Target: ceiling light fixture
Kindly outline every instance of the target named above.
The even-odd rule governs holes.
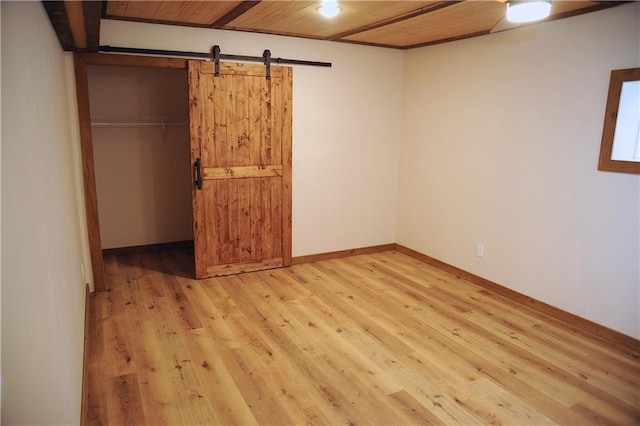
[[[323,0],[321,4],[317,9],[320,14],[327,18],[332,18],[338,15],[339,12],[342,11],[342,8],[338,6],[336,0]]]
[[[551,0],[542,1],[538,0],[531,1],[507,1],[507,19],[511,22],[520,23],[531,22],[543,19],[550,15],[551,5]]]

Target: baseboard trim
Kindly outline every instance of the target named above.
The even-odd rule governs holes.
[[[640,351],[640,341],[632,337],[607,327],[543,302],[461,269],[409,248],[396,243],[395,250],[419,260],[453,275],[466,280],[482,287],[489,291],[540,312],[574,327],[608,341],[624,347],[631,351],[636,352]]]
[[[295,265],[307,263],[311,263],[319,261],[340,258],[357,255],[370,254],[393,250],[394,250],[396,245],[395,243],[381,245],[364,247],[354,249],[350,249],[309,255],[293,257],[292,260],[292,264]]]
[[[80,425],[83,426],[87,424],[88,396],[88,367],[89,345],[89,341],[90,309],[90,300],[91,294],[89,284],[86,284],[85,299],[84,337],[83,358],[81,394],[81,402]]]
[[[103,256],[114,255],[123,255],[139,253],[155,252],[172,249],[179,249],[193,248],[194,244],[193,240],[188,240],[184,241],[170,242],[145,245],[124,247],[104,249],[102,251]]]

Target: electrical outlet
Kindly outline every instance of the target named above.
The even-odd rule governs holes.
[[[483,244],[477,244],[476,255],[479,257],[484,257],[484,248],[485,248]]]

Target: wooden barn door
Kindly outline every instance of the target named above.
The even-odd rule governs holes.
[[[219,76],[214,76],[214,62],[189,61],[189,83],[191,158],[194,169],[193,208],[196,277],[200,278],[287,266],[291,265],[291,122],[292,71],[286,67],[271,67],[271,79],[265,79],[265,66],[257,65],[221,63]]]

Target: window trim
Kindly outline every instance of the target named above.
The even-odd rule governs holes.
[[[606,171],[626,173],[640,174],[640,162],[620,160],[615,160],[611,158],[616,124],[621,93],[623,82],[640,80],[640,68],[629,68],[631,69],[613,70],[611,73],[608,96],[606,106],[598,169],[601,171]]]

